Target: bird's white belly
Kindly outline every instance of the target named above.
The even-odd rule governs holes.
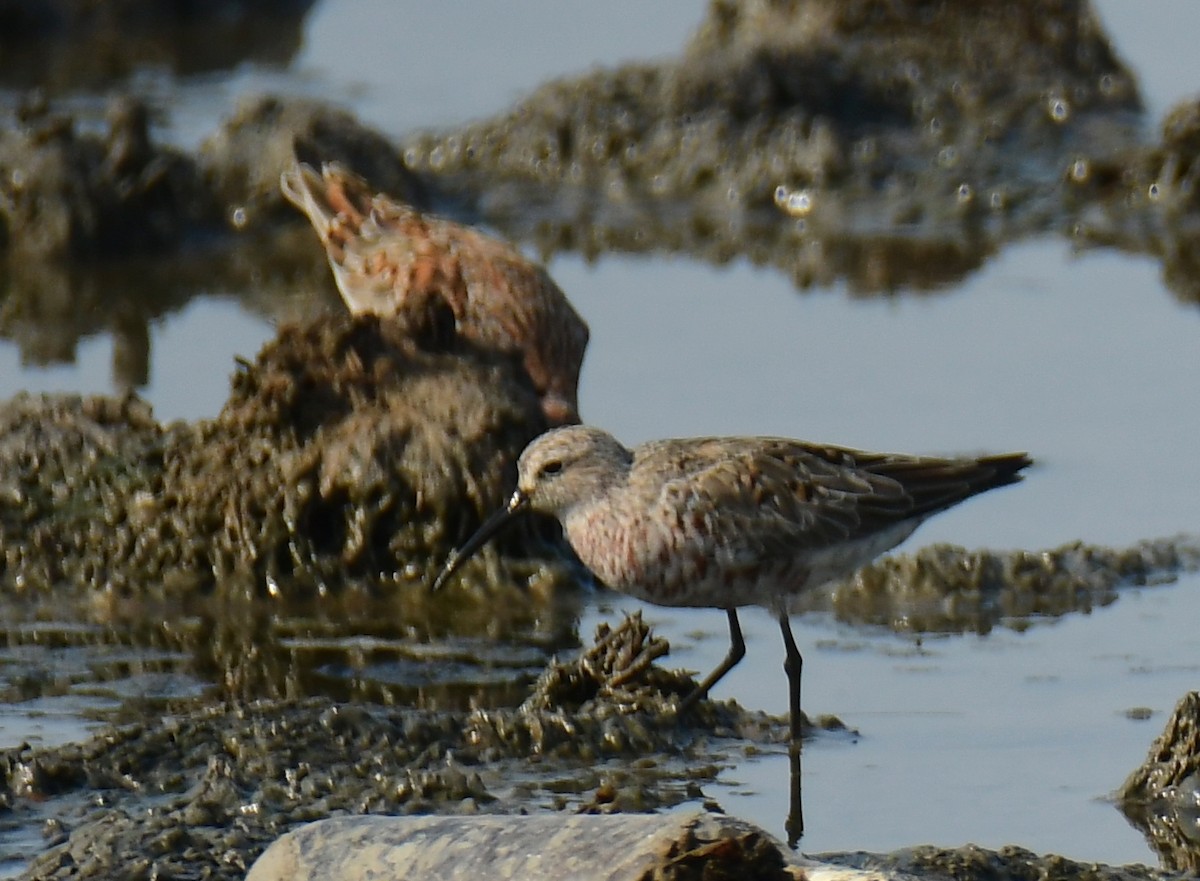
[[[643,523],[617,523],[590,518],[587,522],[568,524],[567,535],[579,558],[608,587],[654,604],[668,606],[726,608],[756,605],[779,608],[791,597],[853,574],[857,569],[904,540],[916,529],[920,521],[905,521],[867,537],[817,548],[798,548],[793,556],[752,559],[690,542],[669,530],[647,529]]]

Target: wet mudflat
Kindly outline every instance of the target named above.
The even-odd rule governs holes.
[[[515,59],[508,89],[479,106],[478,59],[504,70],[491,38],[460,65],[408,59],[367,85],[337,34],[385,31],[354,27],[356,11],[330,2],[313,8],[288,67],[261,63],[214,85],[166,78],[153,84],[184,147],[232,114],[231,89],[255,79],[301,93],[327,92],[399,143],[481,217],[539,254],[593,330],[580,391],[581,413],[631,443],[669,434],[774,433],[872,448],[943,452],[1029,448],[1041,465],[1024,484],[923,526],[906,551],[940,542],[1025,551],[1035,563],[979,565],[984,585],[947,595],[935,574],[972,558],[930,550],[886,581],[851,584],[794,621],[806,658],[806,707],[839,718],[850,730],[817,732],[805,748],[806,851],[885,850],[913,845],[1016,845],[1086,861],[1155,863],[1157,853],[1105,798],[1123,782],[1195,679],[1193,542],[1168,537],[1195,530],[1200,469],[1187,444],[1195,432],[1196,316],[1182,224],[1145,208],[1164,161],[1137,145],[1159,141],[1159,118],[1138,114],[1119,72],[1070,107],[1113,101],[1114,115],[1079,130],[1061,128],[1049,103],[1035,126],[1050,146],[1024,157],[1034,173],[1012,176],[1000,157],[974,152],[945,194],[931,209],[897,192],[853,191],[860,170],[922,186],[926,160],[936,166],[976,144],[965,127],[913,157],[885,138],[855,168],[842,167],[838,148],[805,129],[807,175],[731,168],[729,180],[669,178],[656,198],[622,196],[618,181],[586,177],[557,202],[554,171],[524,169],[522,147],[499,180],[489,168],[450,165],[433,125],[457,130],[470,119],[497,116],[501,134],[512,129],[510,106],[549,77],[579,73],[581,53],[525,79]],[[556,587],[559,577],[535,579],[530,594],[465,590],[445,605],[425,603],[417,578],[371,578],[364,568],[329,604],[314,583],[287,604],[256,599],[266,577],[200,598],[132,578],[118,593],[97,590],[79,575],[65,591],[8,594],[5,746],[80,743],[84,725],[117,720],[149,732],[164,714],[202,726],[328,725],[336,701],[368,708],[351,728],[381,744],[404,726],[431,725],[433,741],[450,736],[434,723],[405,721],[404,707],[440,714],[521,704],[550,656],[590,642],[597,621],[616,622],[634,600]],[[119,263],[37,273],[32,259],[9,261],[3,375],[5,398],[23,389],[115,393],[136,386],[159,418],[214,419],[229,400],[235,355],[252,362],[281,319],[307,319],[338,304],[310,232],[299,226],[259,239],[245,235],[215,273],[211,257],[186,248],[169,271]],[[444,799],[492,810],[523,803],[547,809],[613,802],[625,809],[710,801],[784,835],[787,759],[765,727],[697,755],[663,743],[664,783],[629,782],[631,760],[618,750],[605,779],[564,770],[555,780],[465,776],[446,783]],[[191,758],[91,779],[72,770],[75,794],[117,790],[190,804],[206,785],[212,812],[261,802],[243,771],[200,750]],[[785,710],[781,650],[769,616],[746,614],[749,657],[714,696],[776,714]],[[423,773],[413,756],[398,755],[379,803],[358,792],[340,802],[295,775],[313,749],[272,766],[295,806],[432,810],[440,783],[425,779],[425,801],[395,781]],[[96,819],[36,776],[26,792],[58,794],[9,813],[14,868]],[[673,647],[665,666],[710,669],[726,648],[720,612],[643,609]],[[1151,539],[1168,540],[1120,563],[1087,553],[1050,558],[1076,580],[1057,590],[1036,563],[1042,553],[1077,540],[1117,553]],[[630,22],[631,32],[661,34],[662,45],[593,51],[607,65],[648,55],[675,56],[701,19],[701,8],[674,33]],[[1178,216],[1188,214],[1185,125],[1170,158]],[[817,201],[783,222],[772,200],[778,185]],[[1035,590],[1009,590],[1005,574],[1029,570]],[[1049,199],[1074,172],[1073,209]],[[162,843],[131,848],[187,852],[164,824]],[[1104,164],[1126,148],[1134,152],[1123,179]],[[711,201],[735,187],[741,195],[734,217]],[[611,80],[597,79],[588,105],[602,108]],[[999,191],[1007,211],[973,213]],[[1139,75],[1117,29],[1112,45]],[[563,21],[563,34],[599,29]],[[432,84],[415,68],[444,70]],[[1145,96],[1160,113],[1173,102]],[[1017,180],[1001,188],[995,169]]]

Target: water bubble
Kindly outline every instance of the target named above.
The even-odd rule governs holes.
[[[776,192],[776,202],[784,211],[793,216],[802,217],[810,213],[814,206],[814,195],[807,189],[802,189],[790,191],[783,187],[779,187]]]

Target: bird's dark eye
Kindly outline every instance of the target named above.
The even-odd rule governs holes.
[[[561,460],[551,460],[551,461],[544,463],[540,470],[541,475],[553,475],[562,472],[563,464]]]

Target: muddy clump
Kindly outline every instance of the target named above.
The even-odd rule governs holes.
[[[849,854],[818,854],[813,857],[832,863],[889,877],[944,879],[952,878],[956,881],[993,881],[997,879],[1020,879],[1049,878],[1065,881],[1167,881],[1178,876],[1171,872],[1153,869],[1142,865],[1112,866],[1094,863],[1082,863],[1052,854],[1039,854],[1013,845],[992,851],[972,844],[957,848],[922,846],[902,849],[888,854],[853,853]]]
[[[454,131],[410,137],[404,154],[413,168],[476,197],[491,219],[515,237],[534,239],[544,251],[683,251],[722,264],[739,255],[783,268],[803,287],[849,278],[855,290],[889,290],[899,286],[936,287],[972,269],[1014,231],[1052,228],[1073,150],[1132,147],[1140,104],[1133,78],[1117,59],[1087,3],[1037,0],[999,7],[953,4],[765,0],[749,3],[716,2],[678,61],[624,66],[546,84],[508,112]],[[798,194],[799,223],[789,223],[774,203],[779,190]],[[933,271],[930,255],[949,256],[949,264]]]
[[[544,86],[510,112],[447,135],[413,140],[409,155],[440,174],[483,170],[493,176],[588,183],[600,190],[617,181],[660,196],[712,193],[714,202],[770,206],[777,185],[884,184],[895,174],[919,175],[924,162],[951,148],[961,175],[986,168],[1016,137],[1041,146],[1059,140],[1074,128],[1063,124],[1089,112],[1140,108],[1133,80],[1120,65],[1086,2],[1030,0],[1001,8],[937,4],[832,3],[825,0],[762,0],[750,3],[716,2],[677,64],[632,65],[574,80],[561,80]]]
[[[1163,732],[1154,741],[1143,764],[1126,779],[1117,793],[1120,807],[1132,823],[1143,832],[1148,842],[1168,870],[1193,874],[1200,872],[1200,849],[1197,832],[1200,827],[1200,692],[1190,692],[1179,701]]]
[[[425,579],[484,516],[501,505],[514,482],[516,456],[544,428],[535,394],[511,357],[426,351],[411,344],[409,328],[365,317],[286,330],[234,378],[232,395],[216,421],[203,427],[204,440],[167,464],[167,472],[190,508],[221,512],[222,549],[235,564],[245,559],[239,548],[256,548],[255,568],[270,579],[305,571],[320,579],[367,576],[398,570],[407,578]],[[417,339],[445,335],[447,319],[435,306],[429,324],[414,332]],[[212,477],[226,474],[224,489],[217,488]]]
[[[43,397],[21,394],[0,407],[0,539],[4,580],[18,591],[68,580],[103,585],[107,559],[121,554],[133,540],[121,542],[119,524],[136,512],[139,498],[150,498],[161,484],[162,457],[167,433],[153,418],[150,407],[135,396],[120,398],[65,396]]]
[[[112,729],[86,742],[52,749],[17,748],[0,757],[0,799],[9,813],[28,823],[50,814],[48,850],[33,860],[26,876],[104,878],[197,877],[238,878],[272,840],[298,824],[340,813],[517,812],[532,810],[656,810],[693,798],[720,768],[719,732],[702,720],[680,725],[674,718],[673,699],[657,690],[658,667],[608,666],[602,677],[626,675],[620,686],[598,685],[596,698],[579,705],[447,713],[373,705],[344,705],[321,699],[218,706]],[[659,643],[640,620],[631,619],[608,633],[604,648],[588,654],[591,670],[567,678],[595,677],[599,658],[637,657],[644,646]],[[726,731],[785,737],[783,722],[727,704],[717,714]],[[619,688],[643,697],[636,707],[605,697]],[[535,689],[548,696],[553,686]]]
[[[19,397],[0,411],[4,483],[0,514],[4,581],[28,590],[67,585],[142,595],[247,583],[253,590],[319,592],[354,579],[421,581],[505,498],[515,478],[515,460],[528,441],[545,428],[535,394],[514,359],[459,347],[424,349],[421,344],[441,340],[448,327],[433,304],[406,325],[366,317],[288,326],[234,376],[231,397],[217,419],[160,427],[140,399]]]
[[[828,597],[813,597],[814,605],[829,607],[839,619],[853,623],[881,625],[902,632],[988,633],[996,626],[1022,627],[1037,619],[1053,618],[1114,603],[1119,587],[1172,582],[1181,573],[1200,570],[1200,545],[1193,536],[1147,540],[1127,548],[1110,548],[1077,542],[1040,552],[968,550],[946,545],[933,545],[909,554],[893,554],[867,565],[849,579],[833,587]]]

